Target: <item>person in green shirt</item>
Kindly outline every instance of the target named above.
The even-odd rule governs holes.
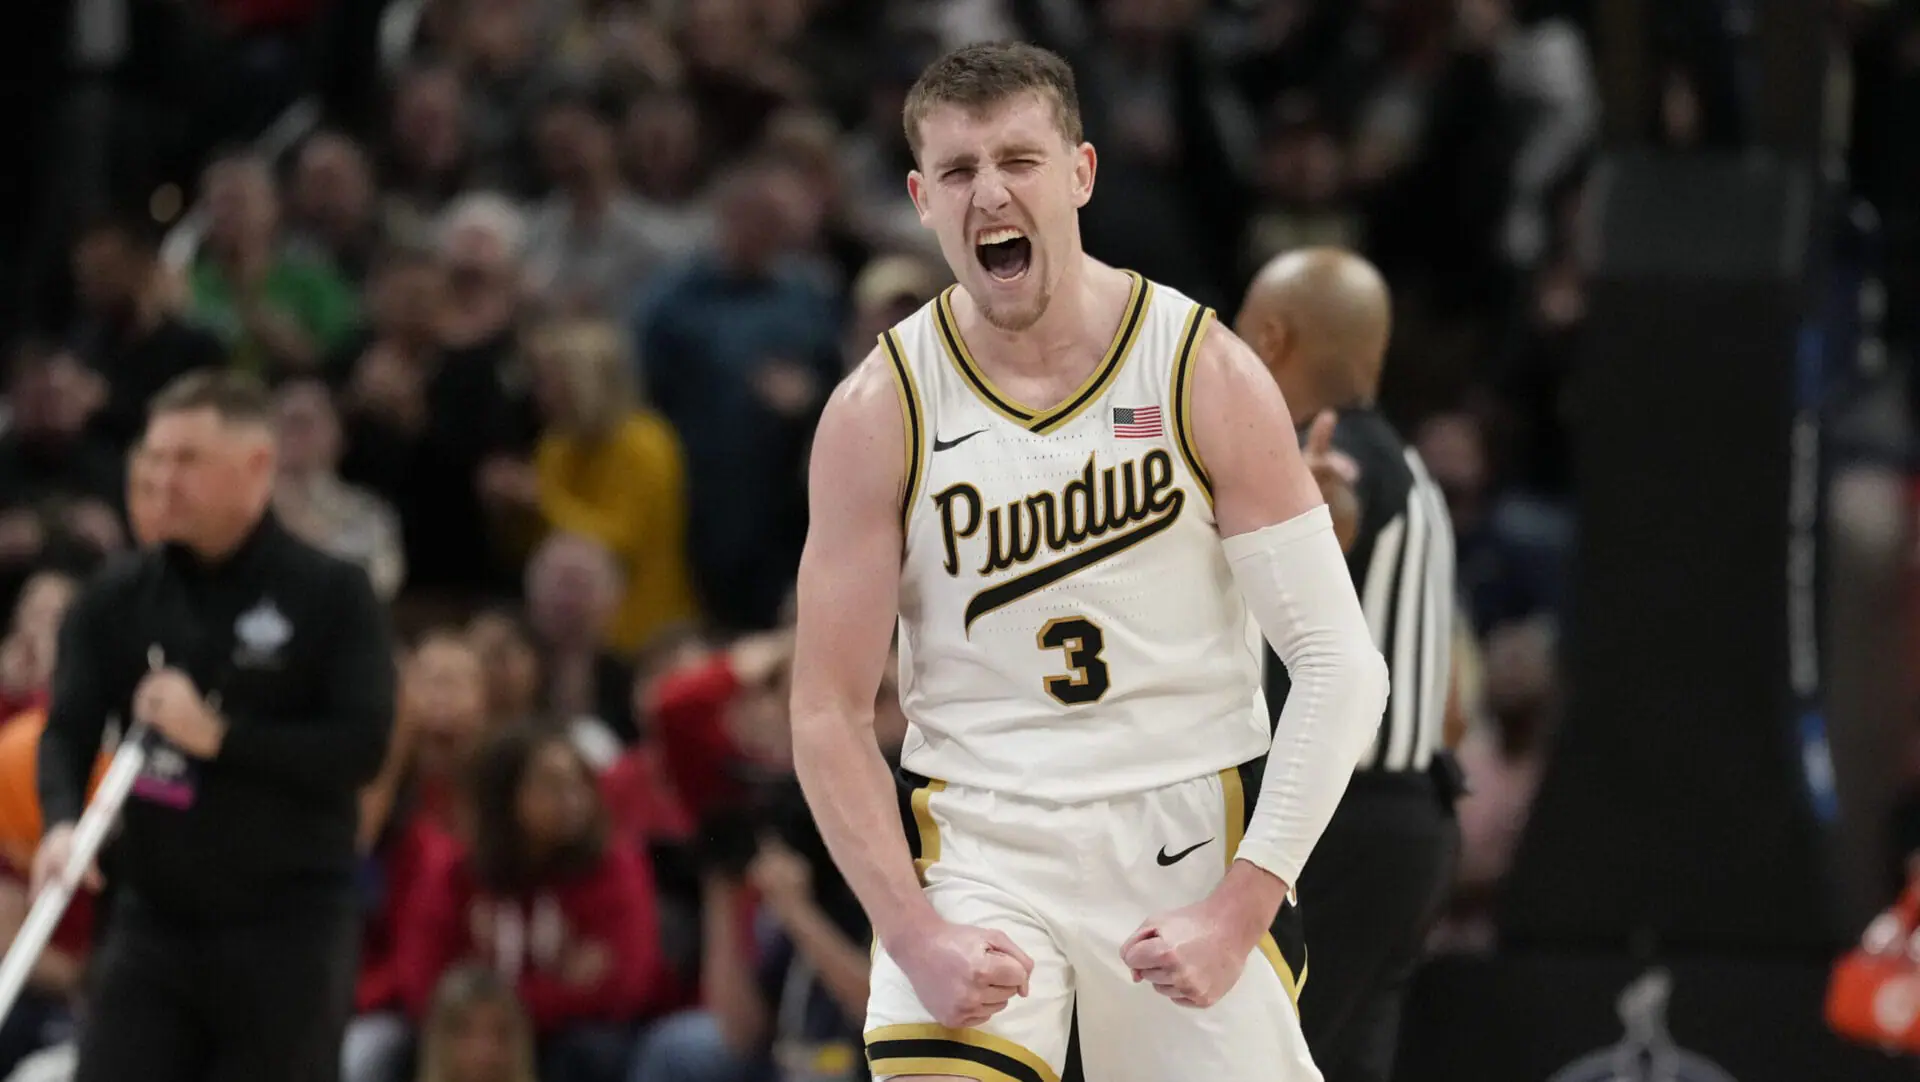
[[[188,276],[192,317],[229,343],[231,364],[267,379],[311,372],[350,335],[358,320],[357,298],[345,279],[325,261],[299,254],[281,242],[278,193],[270,164],[245,151],[216,158],[205,170],[203,186],[209,226]]]

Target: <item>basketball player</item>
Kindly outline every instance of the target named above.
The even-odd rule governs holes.
[[[1451,812],[1459,781],[1440,742],[1450,683],[1455,571],[1453,536],[1444,496],[1418,457],[1374,406],[1389,334],[1390,306],[1386,285],[1370,263],[1343,250],[1311,249],[1279,256],[1258,273],[1241,308],[1237,328],[1271,370],[1298,427],[1309,427],[1307,456],[1328,503],[1348,524],[1339,533],[1373,639],[1388,660],[1392,691],[1378,736],[1357,760],[1354,777],[1298,885],[1311,904],[1303,919],[1316,980],[1300,1002],[1302,1025],[1315,1061],[1330,1082],[1386,1082],[1391,1074],[1404,992],[1452,877],[1459,830]],[[1291,702],[1286,668],[1270,664],[1269,702]]]
[[[1056,1081],[1076,1016],[1086,1077],[1106,1082],[1318,1080],[1291,1002],[1305,973],[1289,893],[1382,715],[1387,679],[1278,390],[1248,348],[1187,297],[1086,256],[1076,214],[1093,194],[1097,156],[1083,140],[1072,73],[1057,56],[1023,44],[988,44],[958,49],[926,69],[908,95],[904,123],[917,163],[907,187],[959,284],[895,327],[832,397],[818,431],[811,471],[811,530],[801,568],[793,714],[795,764],[825,839],[874,923],[876,941],[865,1042],[875,1078]],[[903,750],[901,808],[871,729],[873,701],[898,618],[902,705],[911,725]],[[1260,632],[1293,670],[1297,690],[1274,731],[1260,687]]]

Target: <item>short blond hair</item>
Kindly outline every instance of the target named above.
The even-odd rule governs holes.
[[[1069,144],[1077,146],[1085,139],[1073,68],[1059,55],[1044,48],[1021,42],[991,42],[968,45],[949,52],[926,67],[908,91],[903,110],[904,133],[916,160],[921,150],[920,124],[938,107],[951,105],[975,114],[983,114],[1025,94],[1037,94],[1052,105],[1059,131]]]

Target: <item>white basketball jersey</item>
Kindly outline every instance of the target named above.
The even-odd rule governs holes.
[[[993,387],[959,336],[948,291],[885,334],[881,342],[900,386],[909,446],[903,509],[906,539],[900,596],[900,690],[909,728],[902,756],[906,769],[948,782],[1066,803],[1145,791],[1212,773],[1265,754],[1271,733],[1261,686],[1260,635],[1232,578],[1213,517],[1207,480],[1189,432],[1192,358],[1214,315],[1180,294],[1136,276],[1116,338],[1085,383],[1051,410],[1026,408]]]

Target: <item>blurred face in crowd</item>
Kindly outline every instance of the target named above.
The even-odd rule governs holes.
[[[543,544],[529,563],[527,574],[528,614],[538,634],[547,642],[562,647],[589,647],[598,642],[618,600],[619,577],[610,555],[600,545],[586,538],[568,535],[556,535]]]
[[[1330,203],[1339,193],[1345,170],[1344,153],[1332,134],[1316,124],[1306,124],[1276,133],[1265,146],[1261,164],[1263,184],[1269,195],[1293,206],[1318,207]]]
[[[762,43],[761,29],[755,22],[752,9],[746,0],[690,0],[684,7],[683,42],[687,56],[693,64],[716,72],[746,74],[747,68],[760,51]]]
[[[84,308],[97,315],[122,314],[132,307],[146,286],[152,267],[151,258],[116,229],[97,229],[82,236],[74,248],[72,267],[78,299]]]
[[[13,630],[45,645],[47,650],[46,657],[51,660],[51,648],[57,637],[60,624],[76,592],[76,583],[70,576],[57,572],[40,572],[30,577],[22,590],[13,616]]]
[[[369,306],[376,329],[381,335],[411,343],[429,343],[437,339],[447,300],[448,287],[446,271],[431,258],[407,258],[388,263],[377,271],[370,282]]]
[[[1464,525],[1477,520],[1479,500],[1486,486],[1488,468],[1484,441],[1479,426],[1471,417],[1461,414],[1444,414],[1431,419],[1421,426],[1416,439],[1416,446],[1432,477],[1447,496],[1450,512],[1456,523]]]
[[[455,302],[472,300],[511,287],[515,271],[513,258],[506,242],[497,232],[477,224],[467,224],[457,228],[448,236],[442,254],[442,264]]]
[[[1042,317],[1062,276],[1082,252],[1077,212],[1092,197],[1095,155],[1090,144],[1071,145],[1064,136],[1055,100],[1050,95],[1036,91],[1019,94],[979,114],[955,105],[936,105],[919,122],[918,168],[909,175],[909,189],[924,225],[934,231],[953,273],[992,325],[1006,331],[1026,330]]]
[[[609,176],[614,166],[612,131],[609,126],[589,108],[577,103],[567,103],[549,109],[541,118],[537,134],[537,141],[543,166],[550,181],[564,190],[593,184]]]
[[[341,435],[337,416],[328,389],[317,380],[299,380],[284,385],[276,395],[277,424],[282,472],[299,476],[330,472],[337,463],[341,446]]]
[[[516,813],[524,837],[535,852],[549,851],[577,838],[588,831],[593,821],[596,791],[589,770],[576,750],[562,738],[545,741],[535,752],[527,765],[517,793]]]
[[[206,172],[204,186],[209,223],[207,237],[210,242],[229,249],[254,247],[271,242],[278,224],[278,205],[274,179],[265,162],[249,157],[238,157],[215,162]]]
[[[59,442],[78,435],[86,424],[89,374],[84,365],[68,353],[59,352],[22,360],[17,365],[8,395],[12,411],[11,428],[30,440]]]
[[[267,499],[275,469],[276,455],[272,433],[266,423],[224,418],[212,407],[160,413],[151,419],[142,445],[158,491],[156,515],[158,530],[164,540],[183,543],[212,555],[243,534]]]
[[[135,447],[129,457],[127,475],[127,506],[129,525],[136,544],[144,547],[158,543],[163,539],[162,529],[165,504],[164,493],[143,444]]]
[[[301,151],[293,177],[292,200],[295,213],[300,219],[332,232],[346,233],[362,228],[372,215],[375,192],[370,164],[358,144],[341,135],[329,133],[314,137]]]
[[[508,722],[524,720],[525,713],[532,710],[538,691],[540,676],[540,662],[534,647],[513,621],[497,613],[484,613],[471,620],[467,629],[469,643],[481,659],[485,674],[487,710],[493,721]]]
[[[507,1003],[500,1001],[481,1001],[469,1005],[451,1022],[444,1034],[447,1070],[445,1082],[510,1082],[517,1077],[520,1038],[513,1010]]]
[[[721,247],[727,262],[740,274],[763,274],[776,258],[810,239],[818,227],[817,204],[797,174],[786,168],[763,167],[735,176],[726,185],[720,197]]]
[[[1110,32],[1117,37],[1136,42],[1159,40],[1182,30],[1204,7],[1202,0],[1103,0],[1102,14]]]
[[[505,75],[519,71],[536,57],[534,28],[536,5],[530,0],[470,0],[462,9],[458,46],[459,55],[479,70],[493,75]]]
[[[457,76],[450,69],[428,69],[414,74],[402,83],[395,98],[392,128],[395,153],[416,176],[437,177],[458,169],[465,154],[463,89]]]
[[[416,726],[416,766],[429,776],[446,780],[456,777],[480,741],[486,723],[485,681],[479,652],[458,636],[442,633],[424,640],[407,660],[402,675],[402,699],[410,721]]]
[[[669,200],[685,197],[695,183],[700,151],[698,117],[691,100],[680,94],[656,93],[641,98],[628,109],[621,136],[621,157],[637,189],[651,198]]]

